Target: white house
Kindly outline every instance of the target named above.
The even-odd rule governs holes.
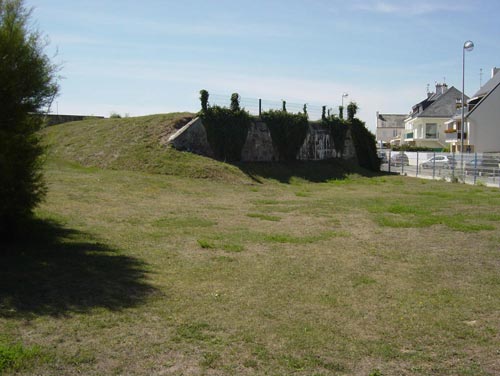
[[[404,121],[407,117],[407,115],[395,114],[382,114],[377,111],[376,114],[376,122],[377,126],[376,131],[376,138],[377,142],[382,143],[389,143],[394,140],[400,139],[402,134],[404,130]]]
[[[465,116],[464,151],[477,152],[500,152],[500,69],[493,67],[491,78],[466,102],[467,104]],[[451,145],[451,151],[460,151],[461,147],[461,140],[460,136],[461,124],[461,116],[458,114],[447,122],[447,140]]]
[[[401,143],[417,146],[426,147],[437,149],[442,149],[446,147],[446,141],[445,130],[447,126],[447,121],[457,112],[457,100],[461,99],[462,93],[454,87],[449,88],[445,83],[436,85],[436,93],[429,93],[427,98],[413,106],[410,114],[405,121],[405,125],[404,138]]]

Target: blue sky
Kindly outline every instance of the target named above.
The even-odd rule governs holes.
[[[415,2],[388,0],[341,1],[313,0],[305,1],[241,0],[164,0],[122,1],[100,0],[26,0],[26,6],[34,8],[33,19],[38,27],[51,41],[46,50],[50,57],[57,51],[54,61],[61,64],[61,92],[53,109],[60,113],[109,116],[113,111],[131,116],[199,109],[199,89],[206,89],[212,94],[228,95],[237,91],[243,98],[255,98],[338,107],[343,91],[360,106],[359,115],[373,132],[375,125],[375,112],[408,113],[412,105],[425,98],[428,83],[432,89],[437,81],[462,89],[462,45],[468,38],[475,43],[475,50],[466,54],[466,94],[472,94],[479,88],[481,67],[483,71],[483,83],[488,80],[492,66],[500,66],[500,25],[498,18],[500,3],[496,0],[422,0]]]

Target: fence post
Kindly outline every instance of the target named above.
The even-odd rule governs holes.
[[[474,176],[473,185],[476,185],[477,175],[477,151],[474,155]]]
[[[435,158],[436,154],[434,151],[433,156],[433,180],[435,179],[435,174],[436,162]]]
[[[417,151],[417,160],[416,165],[417,163],[416,168],[416,177],[418,177],[419,171],[419,151]]]
[[[455,178],[455,166],[456,164],[455,151],[453,151],[452,156],[451,167],[452,171],[451,182],[454,182]]]
[[[392,150],[389,150],[388,168],[388,171],[390,174],[391,170],[391,164]]]
[[[403,155],[405,154],[404,151],[402,151],[400,152],[401,156],[400,154],[401,171],[401,175],[404,175],[404,160]]]
[[[262,109],[262,99],[259,98],[259,117],[261,117]]]

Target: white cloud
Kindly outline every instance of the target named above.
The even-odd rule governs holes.
[[[353,9],[367,11],[376,13],[391,14],[414,16],[439,12],[451,12],[464,11],[468,9],[467,5],[457,0],[455,1],[439,1],[441,2],[433,1],[421,1],[412,3],[404,1],[380,1],[358,1],[353,4]]]

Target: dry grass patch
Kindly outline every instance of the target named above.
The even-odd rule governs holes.
[[[372,177],[346,176],[341,180],[314,182],[307,179],[294,179],[285,174],[273,179],[269,168],[259,177],[256,166],[251,172],[261,183],[241,183],[86,168],[53,161],[46,173],[50,186],[48,199],[39,210],[40,235],[34,240],[8,245],[10,252],[0,255],[0,332],[8,332],[10,344],[21,343],[24,349],[38,348],[50,355],[42,361],[21,360],[19,367],[4,366],[5,374],[87,374],[246,375],[263,374],[326,375],[371,374],[396,375],[436,375],[447,374],[492,375],[500,373],[498,358],[500,282],[499,277],[500,197],[495,189],[414,180],[397,176]]]

